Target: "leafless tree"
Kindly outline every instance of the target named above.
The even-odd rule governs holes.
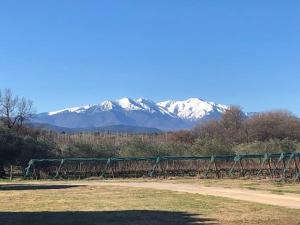
[[[279,139],[281,140],[287,138],[291,140],[300,140],[300,120],[296,116],[289,112],[285,111],[274,111],[270,112],[260,113],[252,117],[245,122],[248,128],[250,141],[256,141],[254,140],[263,141],[271,139]]]
[[[16,108],[19,100],[18,97],[15,97],[10,89],[5,89],[3,95],[1,93],[0,104],[1,102],[0,107],[1,117],[3,121],[8,128],[12,128],[16,122],[17,121]]]
[[[23,97],[23,98],[20,99],[17,106],[17,118],[18,126],[20,126],[22,127],[25,120],[27,120],[31,117],[33,116],[34,111],[33,106],[33,102],[32,100],[28,100]]]
[[[8,128],[12,128],[16,126],[20,127],[23,126],[24,121],[28,119],[32,116],[34,112],[33,107],[33,102],[24,98],[19,98],[18,96],[14,96],[14,95],[11,89],[5,89],[2,95],[1,91],[0,94],[0,117],[1,119]]]

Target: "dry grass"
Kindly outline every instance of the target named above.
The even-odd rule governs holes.
[[[172,177],[167,179],[150,178],[122,179],[108,179],[108,181],[125,182],[151,182],[155,181],[173,183],[179,183],[198,184],[203,185],[208,187],[212,186],[213,187],[236,188],[243,188],[253,190],[260,190],[269,191],[273,193],[280,194],[289,193],[300,194],[300,182],[281,182],[272,180],[258,179],[229,179],[231,178],[225,179],[199,179],[191,177],[180,178],[178,177]],[[15,179],[11,182],[26,183],[28,180],[20,179]],[[0,184],[9,182],[4,179],[0,179]],[[94,182],[94,180],[99,181],[99,177],[93,178],[88,179]],[[41,182],[33,180],[32,183]],[[51,179],[49,182],[53,182]],[[87,180],[81,180],[84,182]],[[82,181],[76,181],[77,183]]]
[[[165,182],[180,183],[188,183],[201,184],[205,186],[212,186],[230,188],[244,188],[254,190],[261,190],[270,191],[270,192],[279,194],[290,193],[300,194],[300,183],[289,183],[269,180],[241,179],[188,179],[190,178],[183,179],[179,179],[175,178],[170,180],[165,180]]]
[[[170,225],[177,224],[181,225],[214,223],[227,224],[300,224],[300,211],[296,210],[238,201],[217,197],[156,190],[93,185],[93,182],[82,181],[82,186],[72,185],[72,182],[65,183],[65,186],[60,186],[61,182],[51,182],[46,185],[40,185],[35,182],[31,185],[22,185],[12,186],[5,184],[0,184],[0,224],[11,225],[27,224],[34,225],[82,225],[123,225],[127,224],[138,225]]]
[[[158,182],[177,183],[197,184],[209,187],[213,187],[236,188],[242,188],[253,190],[260,190],[269,191],[276,194],[292,193],[296,194],[300,194],[300,182],[283,182],[271,180],[261,179],[262,180],[256,179],[229,179],[231,178],[225,179],[201,179],[190,177],[183,178],[175,177],[170,177],[172,178],[162,179],[141,178],[133,179],[111,179],[112,181],[123,182],[153,182],[160,181]]]

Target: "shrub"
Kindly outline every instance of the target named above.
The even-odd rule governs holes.
[[[257,141],[247,144],[243,144],[237,145],[234,149],[237,154],[241,154],[241,153],[245,154],[254,153],[262,153],[269,152],[267,153],[287,152],[292,152],[297,150],[297,144],[298,146],[300,145],[296,141],[290,140],[286,138],[282,140],[278,139],[271,139],[267,141]]]
[[[192,153],[195,155],[227,155],[234,154],[234,153],[231,146],[217,139],[213,138],[211,139],[197,139],[193,145],[192,148]]]

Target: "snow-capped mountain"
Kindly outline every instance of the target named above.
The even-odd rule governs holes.
[[[55,126],[70,128],[91,128],[118,125],[122,125],[157,128],[164,130],[174,130],[190,128],[193,126],[206,120],[214,119],[218,119],[227,108],[226,106],[209,102],[196,98],[191,98],[184,101],[178,101],[170,100],[157,103],[141,98],[137,99],[123,98],[115,101],[105,101],[99,104],[88,105],[79,107],[68,108],[61,110],[45,113],[38,114],[33,118],[32,122],[36,123],[49,124]]]
[[[180,118],[185,120],[196,121],[205,117],[212,114],[219,113],[223,113],[228,107],[224,105],[218,104],[212,103],[214,102],[209,102],[196,98],[191,98],[184,101],[177,101],[171,100],[160,102],[159,101],[158,105],[168,110],[168,112],[172,113],[179,117]]]

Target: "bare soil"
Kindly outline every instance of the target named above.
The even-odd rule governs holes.
[[[274,194],[268,191],[254,190],[241,189],[235,188],[213,187],[208,187],[197,184],[175,184],[171,183],[149,182],[99,182],[99,185],[110,185],[126,187],[145,188],[155,189],[160,190],[165,190],[181,192],[215,196],[230,198],[232,199],[265,204],[285,207],[289,208],[300,209],[300,195],[287,193],[281,194]]]

